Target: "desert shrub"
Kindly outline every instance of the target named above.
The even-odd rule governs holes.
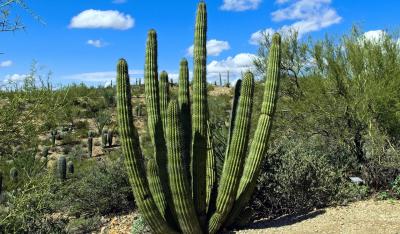
[[[131,233],[134,234],[144,234],[151,233],[149,226],[147,225],[145,221],[142,217],[143,216],[140,216],[136,219],[135,219],[132,225],[132,228]]]
[[[97,214],[104,215],[121,212],[125,211],[133,207],[133,197],[126,172],[125,170],[121,170],[124,166],[122,159],[115,159],[117,160],[97,161],[90,161],[85,164],[76,167],[77,176],[76,174],[63,189],[63,193],[65,194],[65,203],[68,208],[70,214],[79,217],[90,217]]]
[[[346,182],[341,169],[336,167],[330,162],[329,157],[324,151],[319,151],[308,142],[288,141],[284,145],[269,153],[263,166],[256,192],[251,206],[256,212],[256,217],[266,217],[307,211],[314,208],[324,207],[334,201],[339,200],[337,196]]]
[[[84,121],[77,121],[75,124],[75,128],[79,130],[81,130],[82,129],[87,131],[88,127],[89,129],[89,124],[87,120],[82,120]]]
[[[3,212],[0,212],[0,233],[65,233],[65,226],[67,222],[66,218],[56,214],[58,207],[58,202],[61,198],[58,193],[59,190],[62,185],[54,176],[42,174],[42,176],[38,176],[26,183],[18,190],[6,193],[6,197],[5,208]]]
[[[400,198],[400,176],[399,174],[392,184],[392,190],[395,195],[399,200]]]

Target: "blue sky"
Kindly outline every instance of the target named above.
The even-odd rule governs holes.
[[[176,78],[180,59],[186,57],[191,63],[190,47],[193,42],[194,23],[197,1],[111,0],[73,0],[56,0],[27,0],[26,2],[34,12],[44,20],[45,24],[35,21],[28,13],[17,7],[13,8],[13,15],[19,15],[26,26],[26,30],[12,33],[4,32],[0,33],[0,56],[0,83],[10,80],[18,80],[28,73],[31,64],[34,59],[43,67],[42,72],[52,70],[52,82],[56,84],[78,83],[84,82],[90,85],[103,85],[115,77],[115,64],[121,56],[127,59],[133,77],[142,77],[144,62],[144,52],[147,31],[152,28],[157,29],[159,46],[159,69],[169,71],[171,78]],[[228,0],[208,0],[208,49],[210,54],[208,58],[208,78],[211,83],[220,72],[230,71],[233,77],[238,76],[242,70],[251,68],[251,60],[257,52],[257,41],[259,33],[265,31],[285,30],[291,27],[298,29],[303,38],[310,36],[317,39],[326,35],[339,36],[349,31],[354,23],[360,24],[365,31],[372,31],[367,35],[375,35],[381,30],[397,30],[400,19],[396,11],[400,6],[400,1],[396,0]]]

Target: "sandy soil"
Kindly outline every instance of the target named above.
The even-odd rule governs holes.
[[[244,230],[236,232],[242,234],[271,233],[294,233],[298,234],[305,233],[346,233],[357,234],[400,233],[400,201],[379,201],[370,200],[352,203],[347,206],[335,207],[314,211],[308,214],[300,216],[283,217],[273,220],[263,220],[257,221],[251,225],[248,230]]]
[[[400,234],[400,201],[379,201],[370,200],[352,203],[347,206],[333,207],[314,211],[304,215],[294,216],[286,216],[271,220],[260,220],[253,223],[246,229],[227,233],[248,234],[268,233],[291,234],[321,233],[334,234],[338,233],[353,234]],[[136,212],[132,214],[111,218],[107,224],[97,233],[128,234],[131,229],[132,222],[137,216]]]

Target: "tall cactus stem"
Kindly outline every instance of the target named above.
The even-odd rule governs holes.
[[[209,224],[209,233],[216,233],[226,220],[231,210],[235,200],[235,196],[238,188],[243,167],[243,162],[245,158],[248,144],[253,100],[254,86],[254,78],[252,72],[246,72],[243,79],[241,90],[241,94],[239,100],[235,119],[235,123],[230,143],[227,149],[228,154],[226,159],[225,159],[217,196],[216,206],[216,210],[210,219]]]
[[[193,90],[192,128],[192,189],[197,215],[198,213],[200,224],[204,230],[206,226],[206,169],[207,147],[207,93],[206,70],[207,51],[206,47],[207,33],[207,13],[205,4],[202,0],[198,5],[195,28],[194,51],[194,67]]]
[[[230,215],[230,219],[228,220],[227,225],[232,225],[238,215],[250,199],[256,185],[262,161],[267,152],[268,142],[270,133],[278,95],[280,71],[281,51],[280,47],[281,39],[280,35],[276,33],[273,35],[272,44],[269,55],[268,62],[268,69],[261,112],[255,134],[250,147],[250,151],[246,159],[244,168],[239,187],[236,196],[235,205]]]
[[[178,100],[180,108],[183,136],[185,153],[184,154],[184,164],[188,173],[189,183],[191,185],[191,178],[190,167],[191,159],[190,161],[191,147],[191,137],[192,139],[191,130],[192,132],[191,125],[191,111],[190,107],[189,74],[188,62],[186,59],[182,59],[180,63],[179,81],[178,94]]]
[[[202,233],[195,209],[191,194],[190,186],[183,160],[185,152],[184,149],[184,144],[179,109],[178,105],[176,101],[173,101],[169,104],[167,116],[167,126],[168,162],[169,180],[175,211],[182,233],[186,233],[190,234],[195,233]]]
[[[128,71],[128,66],[125,60],[120,59],[117,68],[117,116],[123,154],[125,157],[125,163],[135,199],[137,205],[141,213],[154,233],[175,233],[168,225],[158,209],[150,191],[148,183],[146,179],[142,153],[140,148],[139,137],[136,129],[133,124],[133,118],[131,100],[131,95]]]

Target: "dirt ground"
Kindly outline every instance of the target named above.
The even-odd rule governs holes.
[[[380,201],[369,200],[352,203],[346,206],[332,207],[311,212],[307,214],[296,216],[286,216],[271,220],[262,220],[256,221],[246,229],[228,233],[245,234],[272,233],[287,234],[325,233],[330,234],[338,233],[353,234],[400,234],[400,201]],[[138,214],[132,214],[111,218],[107,224],[97,233],[124,234],[128,234],[131,229],[132,222]]]
[[[347,206],[333,207],[315,211],[301,216],[282,217],[274,220],[261,220],[257,221],[251,225],[248,230],[242,230],[235,233],[242,234],[271,233],[286,233],[290,234],[315,233],[335,233],[358,234],[400,234],[400,201],[379,201],[369,200],[352,203]]]

